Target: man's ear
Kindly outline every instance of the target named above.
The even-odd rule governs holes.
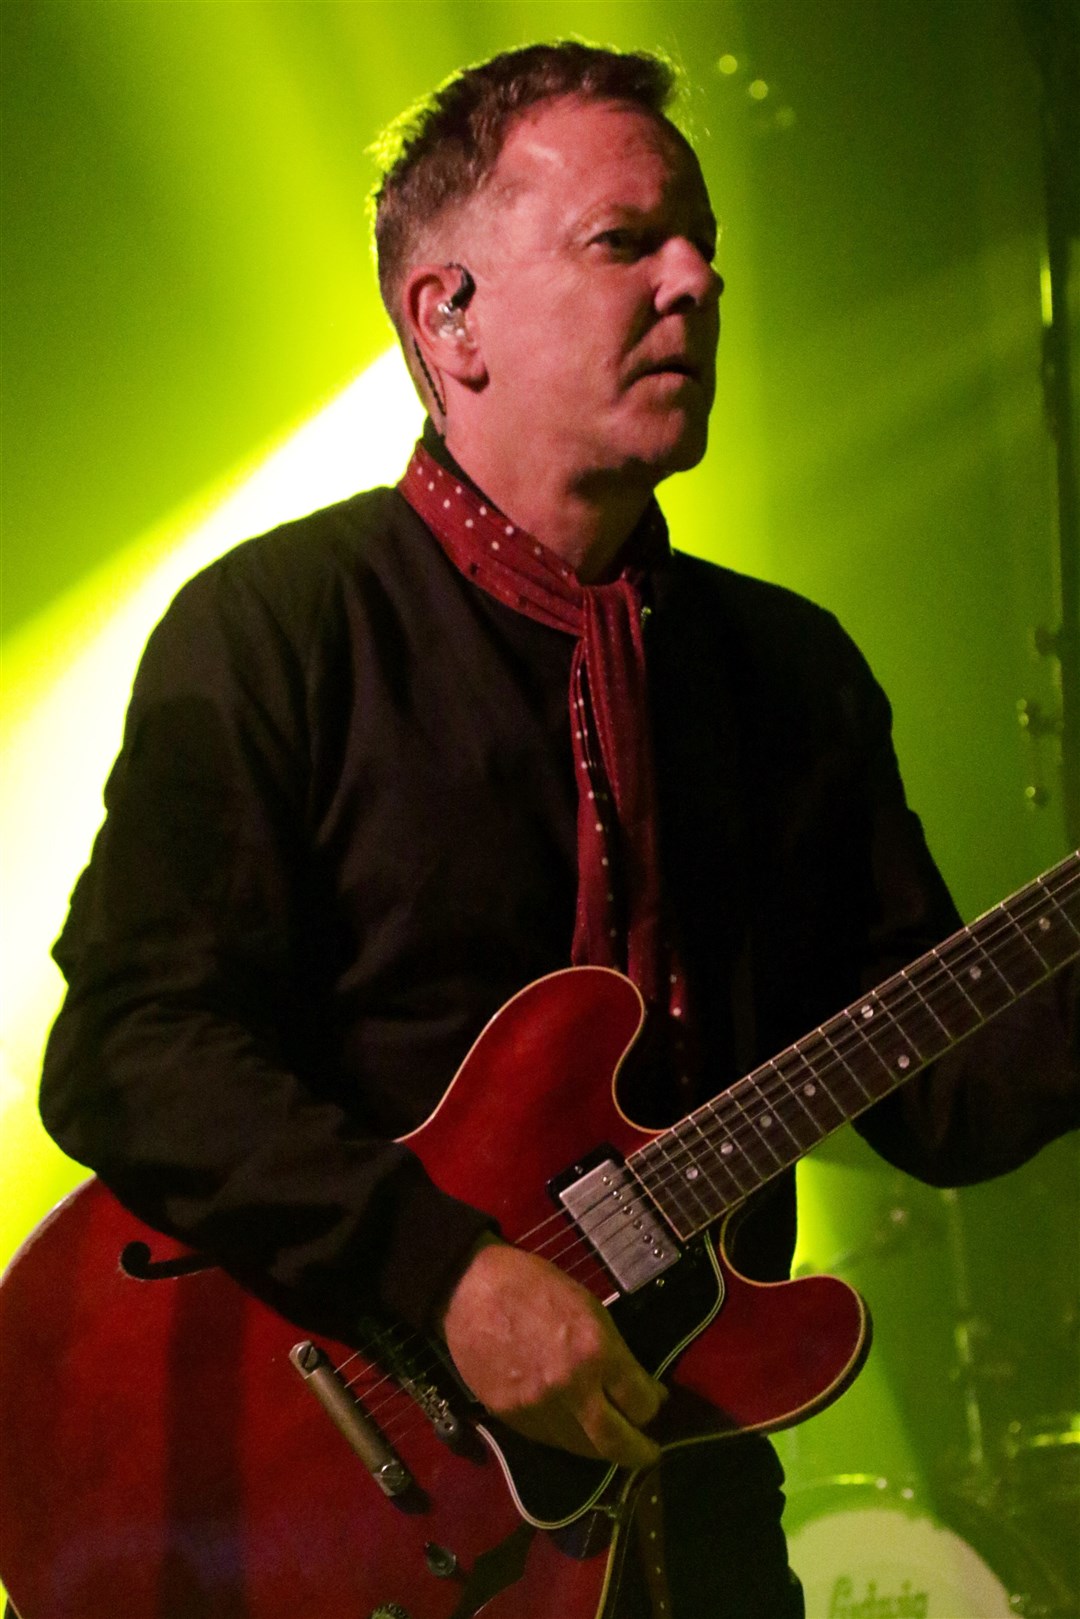
[[[415,266],[406,278],[402,293],[403,312],[410,336],[430,374],[438,379],[450,378],[469,388],[479,388],[487,379],[474,319],[468,307],[454,307],[452,300],[461,291],[462,269],[454,264],[425,264]]]

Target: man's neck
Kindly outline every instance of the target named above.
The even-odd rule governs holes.
[[[653,494],[650,487],[616,476],[571,479],[550,466],[537,467],[532,456],[522,455],[512,464],[485,454],[482,446],[461,447],[450,434],[445,447],[478,490],[514,522],[573,568],[582,583],[598,582],[606,577],[623,545],[640,520]]]

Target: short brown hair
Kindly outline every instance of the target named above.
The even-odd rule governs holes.
[[[373,198],[379,282],[383,301],[396,325],[399,319],[398,294],[418,232],[448,207],[477,193],[493,171],[512,125],[529,109],[545,101],[565,96],[632,102],[663,119],[678,94],[678,76],[672,64],[659,54],[619,52],[570,40],[507,51],[453,75],[430,96],[398,116],[374,147],[383,171]]]

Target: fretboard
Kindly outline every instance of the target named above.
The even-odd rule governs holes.
[[[1079,850],[1037,880],[954,935],[631,1155],[627,1164],[678,1235],[684,1239],[717,1220],[847,1122],[872,1106],[1080,955],[1080,854]]]

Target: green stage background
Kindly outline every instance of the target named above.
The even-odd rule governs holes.
[[[690,86],[686,112],[723,225],[724,331],[712,447],[704,465],[663,493],[677,545],[793,586],[834,609],[860,642],[895,703],[897,744],[911,795],[963,912],[972,917],[1066,852],[1053,747],[1036,752],[1017,725],[1017,700],[1056,704],[1052,667],[1033,652],[1032,627],[1057,620],[1052,469],[1040,389],[1042,205],[1036,77],[1011,3],[913,0],[901,7],[842,0],[402,3],[12,0],[1,6],[4,81],[3,602],[6,654],[2,1258],[82,1172],[52,1149],[35,1121],[34,1090],[42,1041],[61,988],[46,953],[89,845],[139,643],[182,573],[244,530],[373,478],[396,475],[416,422],[383,364],[318,476],[292,467],[253,507],[235,500],[249,474],[364,375],[391,343],[373,284],[364,198],[375,173],[367,149],[382,123],[454,68],[497,49],[570,32],[622,46],[661,46],[685,67]],[[955,1302],[941,1198],[890,1174],[849,1141],[804,1168],[802,1262],[842,1262],[871,1295],[880,1322],[876,1358],[855,1391],[786,1446],[795,1481],[857,1469],[897,1477],[963,1469],[963,1427],[951,1379]],[[984,1393],[995,1445],[1011,1420],[1076,1408],[1076,1153],[1064,1143],[1006,1182],[961,1194],[984,1351],[999,1369]],[[1025,790],[1036,782],[1050,799],[1036,810]],[[205,524],[231,498],[228,521]]]

